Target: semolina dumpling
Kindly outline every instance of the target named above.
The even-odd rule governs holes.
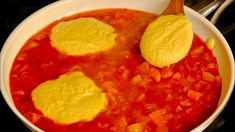
[[[99,87],[97,87],[93,81],[81,72],[71,72],[73,73],[68,73],[60,76],[58,79],[52,80],[47,81],[42,83],[34,89],[31,95],[34,104],[36,108],[40,110],[45,116],[53,120],[58,123],[65,124],[69,124],[74,123],[80,121],[89,121],[93,119],[102,109],[104,109],[107,104],[107,101],[105,95]]]
[[[192,26],[190,22],[185,15],[164,15],[164,16],[160,16],[148,26],[142,37],[140,45],[141,54],[145,59],[147,61],[151,64],[157,67],[164,67],[176,63],[185,57],[188,53],[191,47],[193,36]]]
[[[94,18],[79,18],[73,20],[61,22],[56,25],[52,28],[50,37],[52,46],[56,48],[58,50],[64,52],[69,55],[83,55],[107,50],[111,48],[115,45],[115,40],[116,34],[114,33],[115,29],[111,26],[105,23]]]

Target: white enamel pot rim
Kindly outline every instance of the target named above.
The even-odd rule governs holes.
[[[33,131],[43,131],[34,125],[25,118],[16,108],[11,97],[9,87],[9,77],[10,69],[15,57],[19,50],[26,41],[31,36],[50,23],[63,17],[71,15],[76,13],[85,11],[90,10],[108,8],[124,8],[140,10],[157,14],[160,14],[168,4],[168,1],[156,0],[115,0],[62,0],[51,4],[39,10],[30,16],[17,26],[8,38],[5,43],[1,51],[1,63],[0,68],[1,76],[1,91],[4,98],[7,103],[13,112],[21,119],[23,123]],[[198,132],[204,130],[220,113],[223,109],[227,103],[230,97],[233,90],[234,80],[234,59],[230,48],[228,44],[220,32],[206,19],[196,12],[189,8],[185,6],[185,13],[192,23],[194,32],[200,36],[205,41],[208,37],[212,37],[216,41],[216,45],[213,51],[217,59],[219,65],[220,73],[222,77],[222,90],[221,97],[219,102],[218,107],[214,113],[205,121],[193,130],[192,131]]]

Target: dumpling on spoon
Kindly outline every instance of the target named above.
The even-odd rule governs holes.
[[[141,54],[147,62],[157,67],[161,68],[176,63],[185,57],[188,53],[191,47],[193,38],[193,34],[192,25],[191,23],[183,13],[181,13],[181,15],[160,15],[156,20],[149,24],[144,33],[141,40],[140,45]]]

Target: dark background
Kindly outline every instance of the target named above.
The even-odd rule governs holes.
[[[1,48],[9,35],[12,31],[21,21],[34,12],[43,7],[55,1],[56,0],[0,0],[0,42]],[[234,127],[235,117],[235,93],[234,91],[230,99],[230,100],[225,108],[219,116],[204,132],[212,132],[231,131],[235,131],[235,125]],[[5,102],[1,94],[0,95],[0,132],[27,132],[29,131],[9,108]],[[235,37],[235,2],[230,6],[226,9],[216,25],[219,30],[223,33],[234,53]],[[197,11],[199,9],[213,1],[214,0],[186,0],[185,4],[190,7]],[[211,15],[206,18],[210,19]]]

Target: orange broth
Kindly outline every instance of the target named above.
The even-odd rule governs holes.
[[[104,9],[81,13],[61,19],[49,25],[31,37],[22,48],[16,57],[12,66],[10,77],[11,94],[17,109],[29,120],[44,131],[59,131],[63,132],[68,131],[107,132],[111,131],[124,132],[128,130],[132,124],[141,124],[144,132],[157,131],[188,131],[194,128],[200,124],[212,114],[216,108],[221,94],[221,79],[219,75],[218,66],[212,51],[208,49],[205,43],[195,34],[190,52],[184,59],[177,63],[165,68],[158,68],[151,65],[146,62],[141,55],[139,47],[140,39],[148,24],[157,18],[157,15],[139,11],[126,9]],[[71,71],[81,71],[93,80],[106,94],[108,101],[108,106],[91,121],[87,122],[79,122],[68,125],[59,124],[45,117],[40,111],[35,108],[31,98],[31,93],[33,89],[43,82],[54,79],[65,73]],[[104,52],[89,54],[82,56],[69,56],[56,50],[51,46],[49,37],[51,28],[59,22],[73,19],[81,17],[92,17],[102,21],[114,27],[117,33],[116,42],[116,46],[111,49]]]

